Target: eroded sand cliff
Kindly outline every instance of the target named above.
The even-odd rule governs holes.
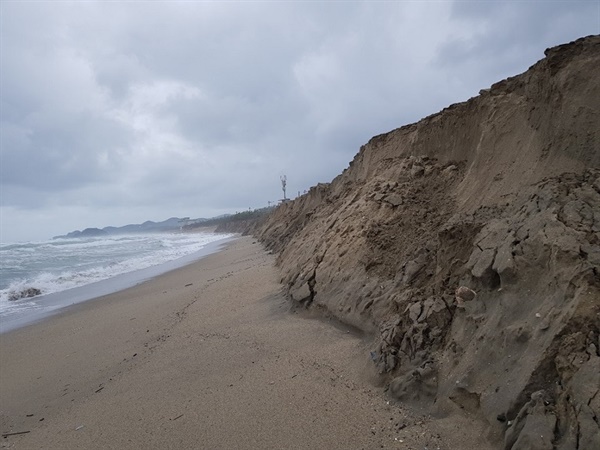
[[[329,313],[376,336],[371,356],[395,397],[442,414],[465,413],[488,421],[491,439],[508,449],[600,449],[600,76],[600,36],[592,36],[547,50],[546,57],[522,74],[495,84],[478,96],[412,124],[370,139],[339,177],[278,208],[255,233],[270,248],[276,251],[284,285],[293,301]],[[476,292],[475,297],[459,305],[454,291],[462,285]]]

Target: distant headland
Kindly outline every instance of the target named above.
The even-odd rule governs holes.
[[[81,231],[76,230],[63,235],[53,237],[53,239],[68,239],[77,238],[98,237],[111,235],[128,234],[151,233],[169,232],[181,230],[183,226],[193,223],[201,223],[210,219],[201,218],[196,219],[172,217],[164,221],[159,222],[149,221],[139,224],[130,224],[118,227],[113,226],[109,226],[102,228],[87,228]]]

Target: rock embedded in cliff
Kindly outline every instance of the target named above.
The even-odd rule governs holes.
[[[305,281],[297,283],[290,289],[289,294],[292,299],[297,302],[300,303],[307,301],[311,299],[312,293],[308,282]]]
[[[514,283],[517,277],[515,267],[512,251],[512,238],[509,238],[499,247],[495,256],[492,268],[500,277],[502,284]]]
[[[487,274],[488,274],[492,267],[496,253],[495,249],[487,248],[489,249],[481,250],[479,248],[475,248],[472,254],[468,264],[470,267],[472,264],[471,274],[476,278],[483,278]]]
[[[402,283],[409,286],[422,271],[425,267],[428,261],[427,252],[426,250],[422,249],[419,252],[417,257],[407,262],[404,268],[404,272],[402,280]]]
[[[428,297],[423,304],[423,311],[422,315],[433,333],[434,330],[445,330],[452,318],[450,311],[443,300],[437,297]],[[432,333],[430,331],[430,338]]]
[[[417,302],[407,307],[406,312],[408,312],[408,315],[410,319],[413,323],[416,323],[421,315],[423,308],[423,306],[421,302]]]
[[[403,199],[401,195],[395,194],[388,194],[384,199],[384,201],[395,207],[399,206],[403,204]]]
[[[425,172],[425,168],[423,166],[416,164],[414,164],[411,169],[410,172],[411,177],[413,178],[417,178],[423,176]]]
[[[473,290],[465,286],[459,286],[455,291],[455,299],[459,307],[464,307],[464,302],[468,301],[472,301],[476,296],[476,292]]]
[[[457,173],[458,172],[458,168],[457,166],[452,164],[443,169],[442,173],[447,176],[451,176]]]

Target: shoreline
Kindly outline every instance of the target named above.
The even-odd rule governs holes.
[[[100,297],[116,293],[148,281],[156,277],[193,263],[209,255],[219,251],[229,242],[236,239],[236,236],[224,238],[208,243],[201,249],[191,254],[156,265],[124,273],[102,280],[65,290],[37,296],[30,299],[17,300],[27,302],[35,307],[14,312],[0,318],[0,335],[19,328],[42,321],[49,317],[59,314],[65,309],[82,302],[92,301]]]
[[[466,431],[475,440],[472,423],[436,421],[387,400],[367,356],[367,342],[347,329],[291,312],[289,302],[283,297],[273,259],[252,237],[241,237],[227,244],[222,251],[128,289],[73,306],[41,322],[0,335],[0,432],[7,436],[0,441],[1,448],[28,449],[173,448],[242,449],[265,448],[406,448],[454,449],[489,448],[485,445],[469,446],[463,437]]]

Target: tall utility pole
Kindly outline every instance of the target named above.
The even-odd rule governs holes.
[[[286,189],[287,179],[286,175],[282,175],[280,178],[282,186],[283,194],[283,199],[285,202],[286,198]]]

